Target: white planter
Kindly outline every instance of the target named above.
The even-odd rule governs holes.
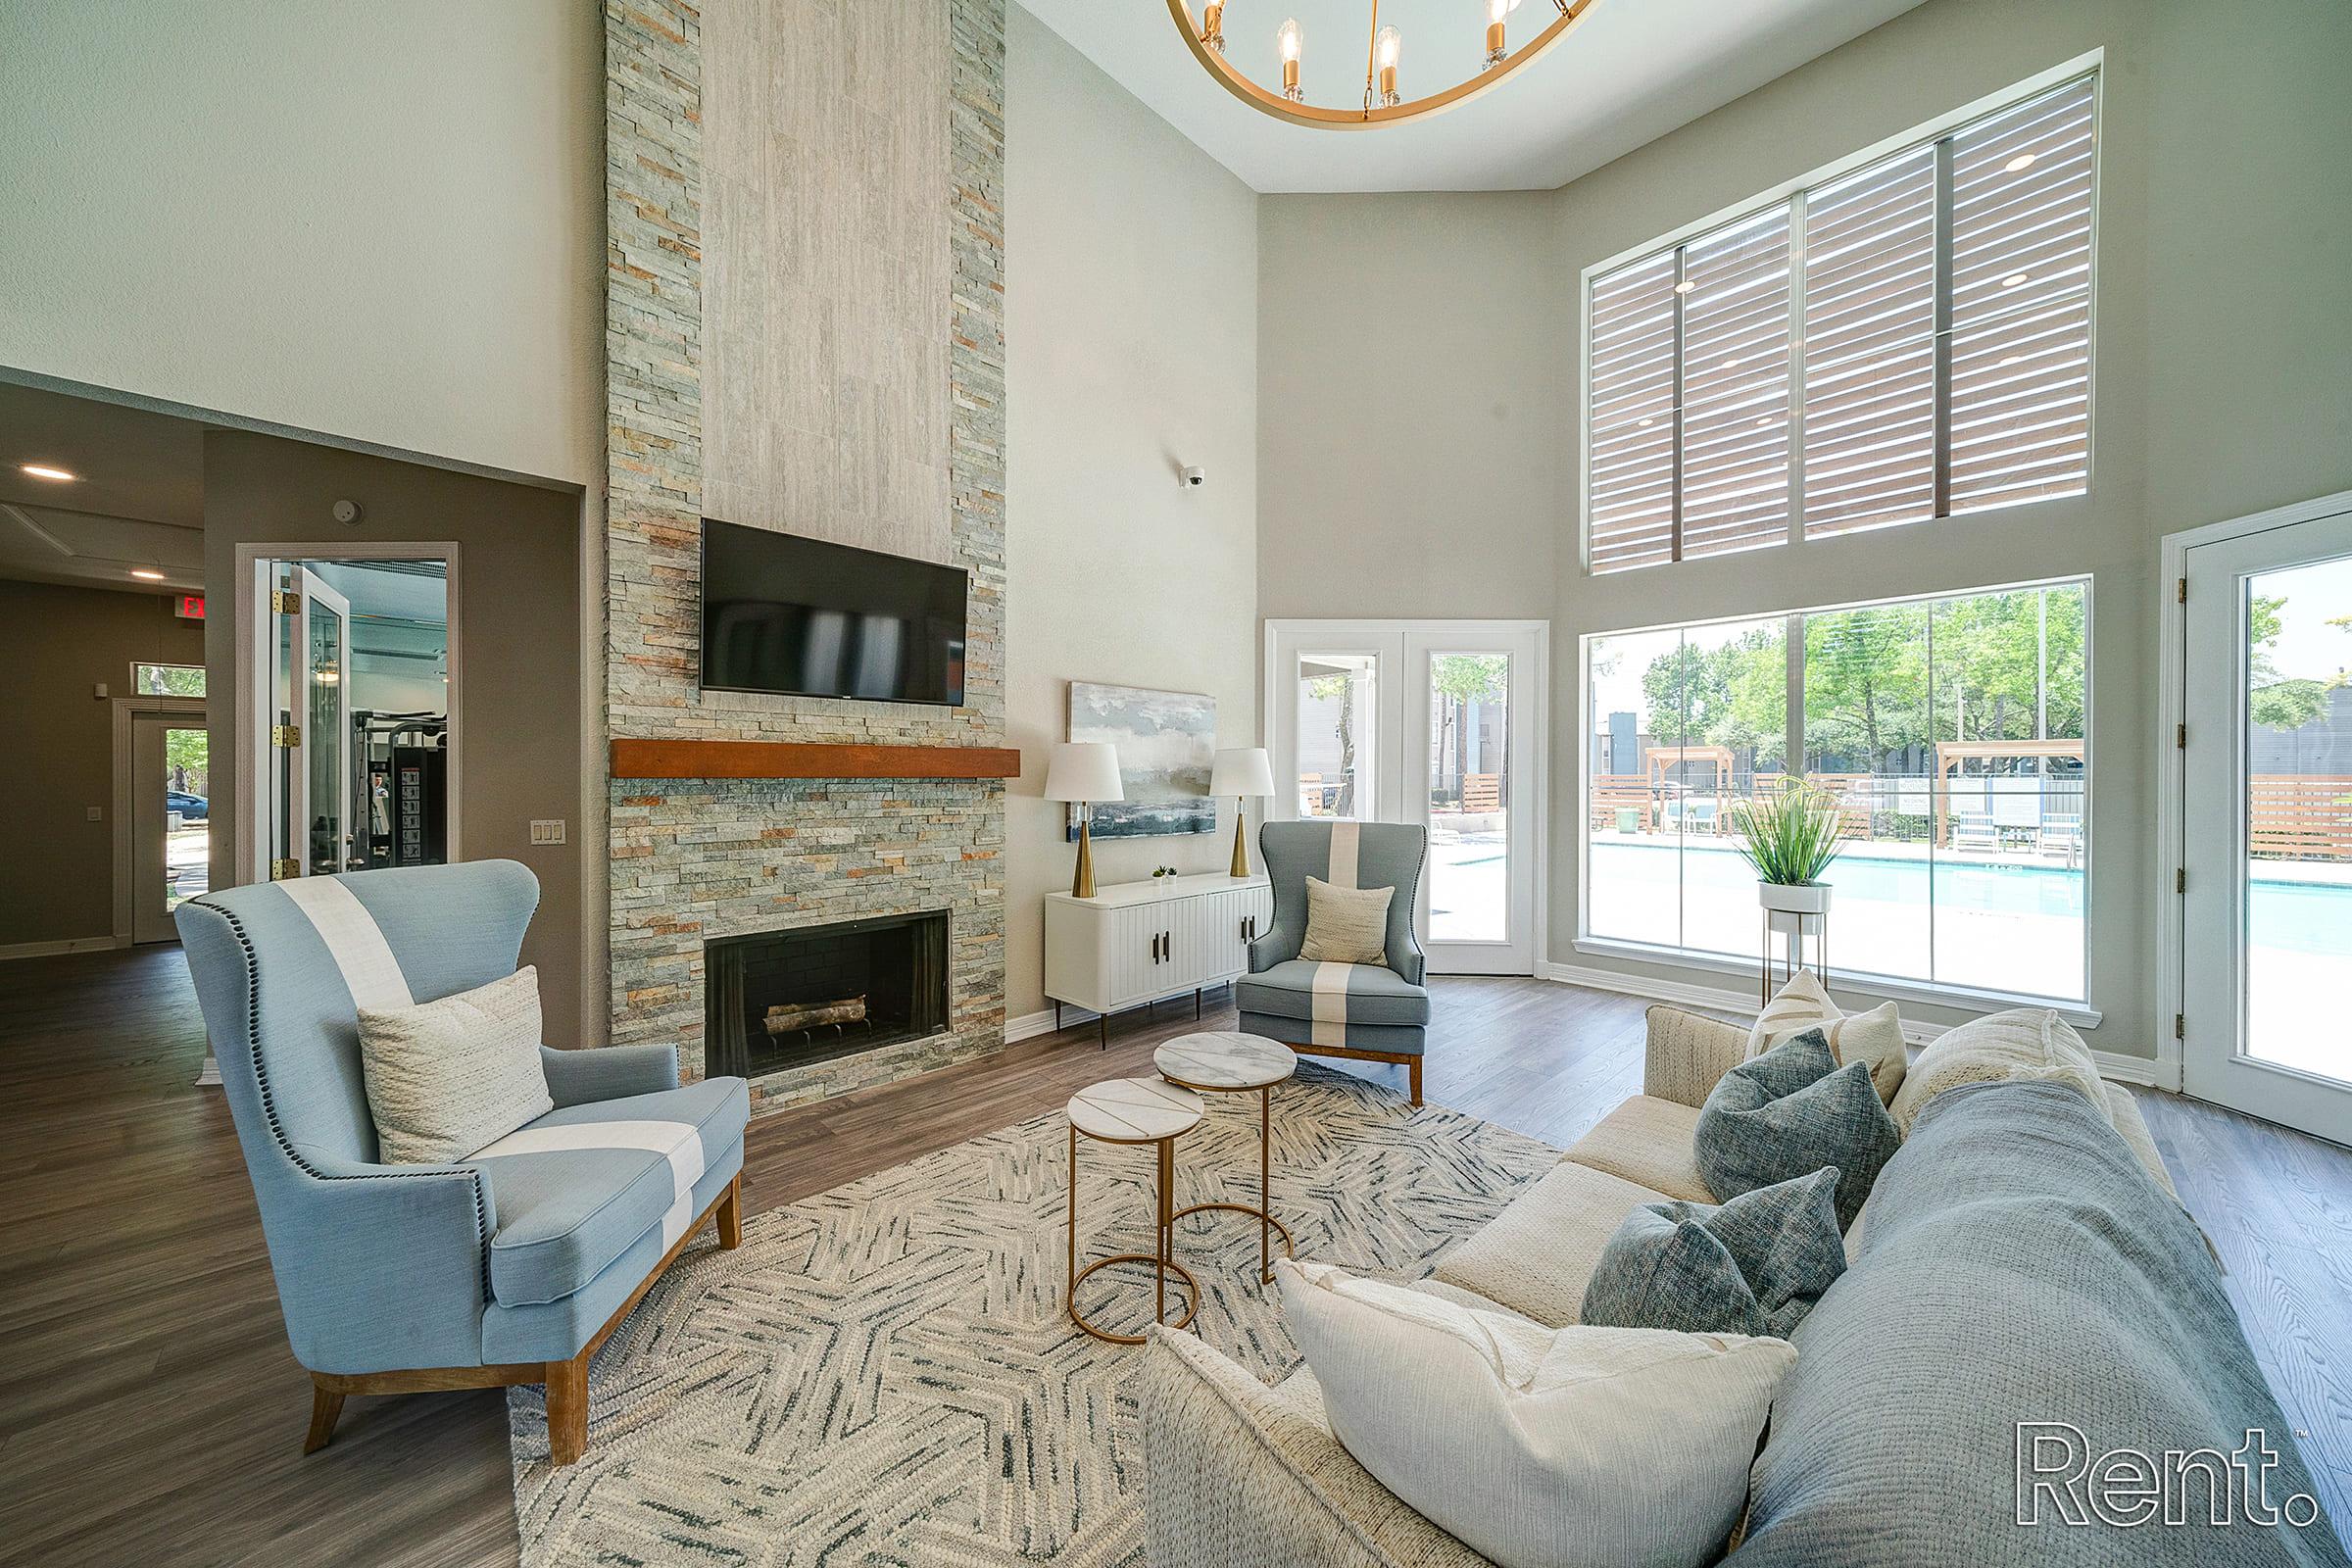
[[[1788,885],[1758,881],[1759,903],[1762,908],[1777,912],[1819,916],[1828,913],[1833,888],[1828,884]]]

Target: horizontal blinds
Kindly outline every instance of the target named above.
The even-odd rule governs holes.
[[[1674,381],[1678,253],[1670,250],[1593,280],[1589,329],[1588,503],[1591,564],[1594,571],[1609,571],[1673,560],[1675,422]]]
[[[1589,560],[1596,572],[1771,545],[1787,539],[1790,501],[1789,376],[1801,365],[1802,529],[1823,536],[1936,516],[1941,450],[1946,512],[1974,512],[2087,490],[2096,79],[2083,77],[1805,194],[1800,246],[1791,244],[1792,208],[1781,205],[1596,278],[1591,292],[1588,439]],[[1791,256],[1801,255],[1802,360],[1790,353]],[[1938,305],[1946,322],[1944,402],[1937,406]]]
[[[1950,507],[1957,514],[2086,491],[2088,474],[2089,318],[2094,159],[2093,86],[2083,79],[2003,112],[1956,134],[1952,140]]]
[[[1804,524],[1807,534],[1830,534],[1930,517],[1935,504],[1936,148],[1928,145],[1837,182],[1807,197],[1804,235]]]
[[[1788,530],[1790,209],[1783,205],[1688,244],[1684,257],[1683,399],[1681,555],[1686,558],[1732,553],[1786,542]]]

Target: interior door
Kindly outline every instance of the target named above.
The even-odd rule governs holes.
[[[355,782],[349,722],[350,609],[348,599],[300,563],[264,563],[260,577],[270,598],[272,633],[267,646],[269,702],[258,717],[267,730],[255,741],[269,787],[264,838],[270,850],[262,869],[269,880],[339,872],[352,863]]]
[[[172,914],[180,902],[207,891],[209,871],[209,792],[206,719],[201,710],[173,713],[134,712],[130,718],[132,939],[140,944],[177,940]]]
[[[2340,1142],[2352,1142],[2352,1012],[2344,1004],[2345,980],[2352,975],[2352,512],[2189,548],[2186,552],[2185,739],[2182,809],[2182,1028],[2184,1088],[2195,1096]]]
[[[1275,622],[1269,640],[1270,748],[1278,792],[1271,816],[1418,823],[1430,833],[1430,856],[1415,906],[1416,927],[1434,973],[1534,973],[1542,850],[1540,783],[1544,747],[1544,633],[1525,622]]]

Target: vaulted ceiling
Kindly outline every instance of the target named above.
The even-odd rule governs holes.
[[[1309,129],[1274,120],[1230,96],[1192,57],[1162,0],[1017,0],[1020,4],[1252,188],[1261,192],[1553,189],[1752,90],[1911,8],[1921,0],[1597,0],[1565,39],[1493,91],[1434,117],[1367,131]],[[1279,82],[1274,32],[1286,17],[1296,17],[1305,36],[1301,83],[1311,101],[1344,108],[1360,101],[1372,0],[1229,0],[1223,17],[1229,58],[1256,82]],[[1409,99],[1476,74],[1483,44],[1484,7],[1475,0],[1387,0],[1379,20],[1400,28],[1402,88]],[[1514,37],[1531,36],[1552,18],[1552,0],[1525,0],[1510,22]]]

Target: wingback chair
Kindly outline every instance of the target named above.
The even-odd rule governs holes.
[[[442,999],[513,973],[539,890],[530,870],[508,860],[306,878],[235,888],[182,903],[175,916],[257,1200],[291,1347],[315,1384],[307,1453],[326,1445],[346,1396],[545,1383],[552,1460],[568,1465],[586,1446],[588,1360],[704,1220],[715,1213],[722,1247],[741,1241],[740,1173],[749,1101],[743,1079],[719,1077],[682,1087],[670,1046],[540,1051],[554,1109],[466,1158],[436,1164],[383,1163],[363,1082],[356,1011]]]
[[[1414,825],[1319,820],[1268,821],[1261,828],[1261,849],[1275,900],[1273,924],[1249,950],[1250,974],[1235,985],[1242,1030],[1284,1042],[1304,1054],[1404,1064],[1408,1069],[1411,1103],[1422,1104],[1422,1068],[1429,1009],[1424,957],[1414,933],[1413,908],[1426,852],[1426,830]],[[1340,887],[1391,888],[1383,964],[1311,962],[1298,957],[1306,932],[1306,880],[1311,876]]]

